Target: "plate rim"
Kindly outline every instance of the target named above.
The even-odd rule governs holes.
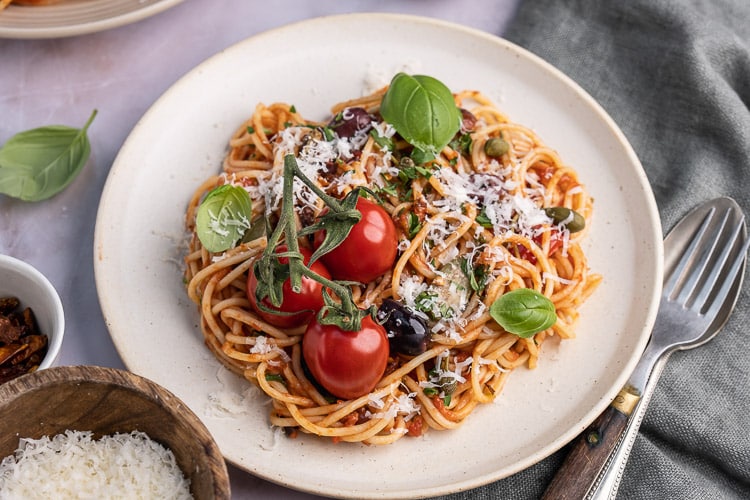
[[[135,8],[127,12],[116,15],[104,17],[96,20],[84,22],[76,21],[49,26],[31,27],[15,27],[0,24],[0,39],[39,39],[62,38],[84,35],[108,30],[137,22],[165,11],[185,1],[186,0],[157,0],[153,3],[141,5],[139,0],[129,0]],[[23,9],[55,9],[55,5],[48,6],[24,6]],[[2,11],[0,11],[0,21],[2,18]]]
[[[101,199],[102,205],[114,183],[114,179],[121,153],[129,148],[131,141],[143,123],[148,120],[152,113],[156,113],[162,101],[175,89],[182,85],[187,85],[191,75],[200,73],[220,58],[246,44],[251,44],[264,37],[276,36],[281,32],[314,23],[361,19],[371,22],[375,19],[412,23],[420,23],[484,39],[504,49],[509,50],[541,69],[573,91],[598,118],[604,122],[627,156],[629,162],[635,166],[633,173],[647,203],[643,208],[651,222],[649,243],[653,243],[654,261],[654,271],[652,282],[653,295],[649,303],[647,312],[641,323],[644,327],[634,349],[638,355],[631,356],[620,372],[617,383],[607,391],[608,398],[602,398],[600,404],[586,413],[587,418],[580,422],[580,428],[569,430],[556,440],[520,462],[521,467],[507,475],[473,477],[460,483],[452,483],[449,487],[444,485],[434,488],[380,492],[368,491],[366,496],[360,491],[345,492],[337,488],[310,488],[265,475],[225,455],[227,460],[240,469],[282,486],[305,492],[347,498],[354,494],[361,498],[412,498],[452,493],[478,487],[507,477],[531,466],[548,457],[573,439],[593,421],[607,406],[627,380],[647,343],[656,315],[663,271],[663,241],[660,217],[654,194],[642,165],[629,141],[616,123],[603,107],[575,81],[553,65],[534,53],[502,37],[450,21],[410,14],[370,12],[355,13],[326,15],[293,22],[257,33],[232,44],[204,60],[173,82],[149,108],[137,122],[123,144],[113,163],[104,186]],[[100,232],[102,209],[100,205],[95,231],[94,254],[97,291],[109,330],[102,294],[99,286],[98,253],[102,236]],[[127,365],[120,343],[112,336],[115,347]]]

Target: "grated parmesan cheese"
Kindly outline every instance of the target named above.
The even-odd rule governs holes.
[[[512,269],[507,263],[507,256],[497,248],[494,252],[485,245],[468,242],[469,253],[462,257],[457,246],[446,250],[446,244],[461,226],[470,221],[465,212],[466,205],[471,204],[481,209],[483,222],[474,226],[476,241],[484,241],[486,230],[499,239],[513,233],[532,239],[549,230],[552,221],[543,208],[546,193],[544,184],[535,172],[526,172],[524,185],[520,187],[517,174],[524,166],[518,161],[505,166],[493,157],[470,173],[460,165],[452,167],[436,165],[430,172],[430,184],[441,195],[430,202],[426,217],[421,222],[425,237],[421,243],[425,256],[437,251],[437,257],[423,262],[438,279],[433,283],[425,282],[417,276],[401,274],[397,288],[399,298],[418,315],[430,323],[430,331],[458,343],[462,341],[461,331],[469,320],[479,317],[486,309],[485,304],[471,300],[474,294],[459,268],[454,276],[447,276],[443,268],[466,258],[471,268],[481,259],[490,259],[499,264],[492,271],[493,277],[508,282],[513,279]],[[332,164],[348,164],[369,138],[371,131],[381,138],[393,138],[397,134],[393,125],[378,119],[366,129],[359,130],[351,137],[330,136],[303,126],[290,126],[279,131],[273,138],[274,167],[256,177],[258,186],[247,187],[254,204],[265,206],[266,215],[276,212],[281,205],[283,190],[283,157],[292,153],[302,173],[310,179],[320,183],[329,194],[340,195],[357,186],[388,187],[403,172],[391,151],[386,149],[379,154],[361,158],[362,172],[355,169],[344,171],[331,179],[329,170]],[[293,185],[293,197],[296,207],[308,207],[317,214],[319,197],[295,177]],[[562,238],[562,255],[567,253],[569,234],[564,223],[556,228]],[[252,353],[268,354],[270,347],[261,342],[253,347]],[[398,250],[404,252],[412,242],[403,236],[398,243]],[[348,107],[341,112],[344,119],[351,116]]]
[[[0,500],[23,500],[72,498],[89,499],[99,498],[120,499],[190,499],[189,482],[178,467],[173,453],[148,437],[145,433],[136,431],[128,434],[117,433],[94,441],[91,431],[78,431],[68,430],[51,438],[45,436],[38,440],[22,438],[14,455],[6,457],[0,463]]]
[[[419,382],[420,387],[440,390],[440,397],[444,397],[443,389],[452,383],[462,383],[466,382],[466,378],[461,374],[464,369],[470,367],[473,361],[473,357],[469,357],[462,361],[458,361],[455,357],[453,370],[444,366],[444,360],[448,359],[450,355],[450,351],[444,351],[437,356],[435,366],[429,375],[429,380]]]
[[[368,418],[382,418],[389,419],[394,418],[398,415],[404,415],[403,420],[407,422],[420,413],[421,407],[416,401],[416,393],[412,392],[396,396],[387,412],[381,412],[373,413],[369,410],[365,411]],[[370,394],[368,398],[368,402],[369,406],[382,411],[386,404],[382,397],[377,397]]]
[[[289,361],[290,359],[289,355],[284,350],[277,346],[275,342],[269,341],[267,337],[263,336],[258,336],[254,338],[255,342],[250,350],[250,354],[266,354],[277,353],[282,360]]]

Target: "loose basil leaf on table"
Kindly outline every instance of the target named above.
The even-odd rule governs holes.
[[[394,76],[381,102],[380,112],[386,122],[390,123],[403,138],[416,148],[415,152],[420,163],[432,159],[452,140],[460,128],[461,120],[461,113],[456,105],[451,91],[439,80],[425,75],[408,75],[404,73],[399,73]]]
[[[208,193],[199,207],[196,216],[196,232],[203,246],[212,253],[222,252],[234,246],[243,236],[249,227],[252,214],[252,204],[248,192],[241,187],[227,184],[215,188]]]
[[[52,197],[69,185],[86,163],[90,154],[90,143],[86,132],[97,113],[95,109],[82,129],[59,125],[45,126],[18,133],[7,141],[0,149],[0,193],[26,201],[39,201]]]
[[[520,288],[501,295],[490,307],[490,316],[507,331],[523,338],[529,338],[535,334],[549,328],[555,324],[557,318],[554,304],[542,294],[532,289]]]

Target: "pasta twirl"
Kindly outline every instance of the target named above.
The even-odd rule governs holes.
[[[593,202],[576,173],[530,129],[513,122],[480,92],[466,91],[453,94],[463,120],[460,132],[434,159],[418,166],[402,160],[413,150],[378,113],[384,90],[332,106],[332,116],[347,117],[353,109],[366,110],[372,121],[347,138],[327,133],[326,124],[307,120],[287,103],[259,104],[231,138],[222,171],[197,187],[186,212],[187,227],[192,233],[186,263],[187,294],[199,307],[205,344],[226,367],[256,385],[271,398],[270,423],[293,434],[299,431],[346,441],[380,444],[392,443],[406,435],[418,436],[430,429],[443,430],[457,428],[477,406],[496,399],[511,372],[520,366],[536,367],[544,341],[553,336],[573,338],[579,308],[602,278],[589,271],[580,243],[587,231],[570,232],[568,222],[554,220],[545,208],[566,207],[590,222]],[[362,308],[381,305],[385,299],[397,300],[429,327],[430,341],[425,351],[411,356],[391,352],[385,373],[371,393],[351,400],[337,400],[318,388],[305,369],[301,347],[305,326],[282,330],[269,324],[252,311],[246,293],[247,275],[266,247],[267,237],[250,229],[240,244],[220,254],[208,253],[195,233],[195,213],[207,192],[226,183],[244,187],[251,197],[253,220],[274,222],[280,217],[283,156],[294,154],[301,169],[326,193],[339,198],[361,185],[376,193],[399,231],[398,255],[392,269],[369,283],[350,285],[355,303]],[[504,330],[490,315],[490,306],[507,292],[523,288],[535,290],[553,302],[557,319],[553,326],[526,339]],[[320,199],[302,185],[294,187],[296,223],[304,227],[324,209]],[[306,238],[299,245],[311,245]]]

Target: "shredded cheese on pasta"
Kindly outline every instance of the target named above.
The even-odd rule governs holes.
[[[220,259],[206,251],[193,233],[186,261],[187,294],[201,308],[201,327],[207,346],[226,367],[258,386],[271,398],[270,424],[290,431],[319,434],[336,440],[388,445],[404,436],[455,428],[480,404],[495,400],[514,368],[536,366],[544,340],[554,336],[572,338],[579,308],[602,278],[589,272],[580,243],[587,231],[570,234],[564,222],[555,224],[543,209],[566,206],[591,221],[593,202],[573,168],[566,165],[532,130],[510,120],[478,91],[454,93],[455,103],[475,120],[463,133],[471,148],[449,145],[412,178],[405,180],[396,159],[408,145],[378,115],[383,89],[369,96],[334,105],[332,116],[359,106],[376,118],[371,128],[346,139],[310,132],[326,124],[306,120],[289,104],[258,105],[250,118],[233,135],[222,172],[204,182],[193,195],[186,214],[188,229],[194,232],[195,213],[200,200],[212,189],[228,182],[245,187],[253,202],[253,217],[277,218],[281,204],[283,157],[294,153],[301,170],[327,193],[339,198],[360,185],[377,192],[399,229],[398,257],[391,271],[370,283],[351,287],[358,307],[380,304],[386,297],[398,300],[427,322],[432,339],[426,352],[412,357],[392,353],[389,368],[370,395],[350,401],[329,401],[309,381],[302,367],[300,346],[305,327],[280,331],[253,313],[246,298],[244,284],[248,271],[266,247],[265,236],[226,251]],[[558,317],[554,326],[527,339],[508,333],[489,316],[489,307],[500,295],[517,288],[532,288],[552,300]],[[319,198],[299,181],[294,186],[295,211],[319,214],[324,207]],[[499,157],[488,157],[483,147],[490,138],[502,138],[509,150]],[[473,289],[462,266],[483,271],[481,288]],[[375,137],[391,140],[395,150],[377,145]],[[268,372],[278,375],[283,381],[266,379]]]

